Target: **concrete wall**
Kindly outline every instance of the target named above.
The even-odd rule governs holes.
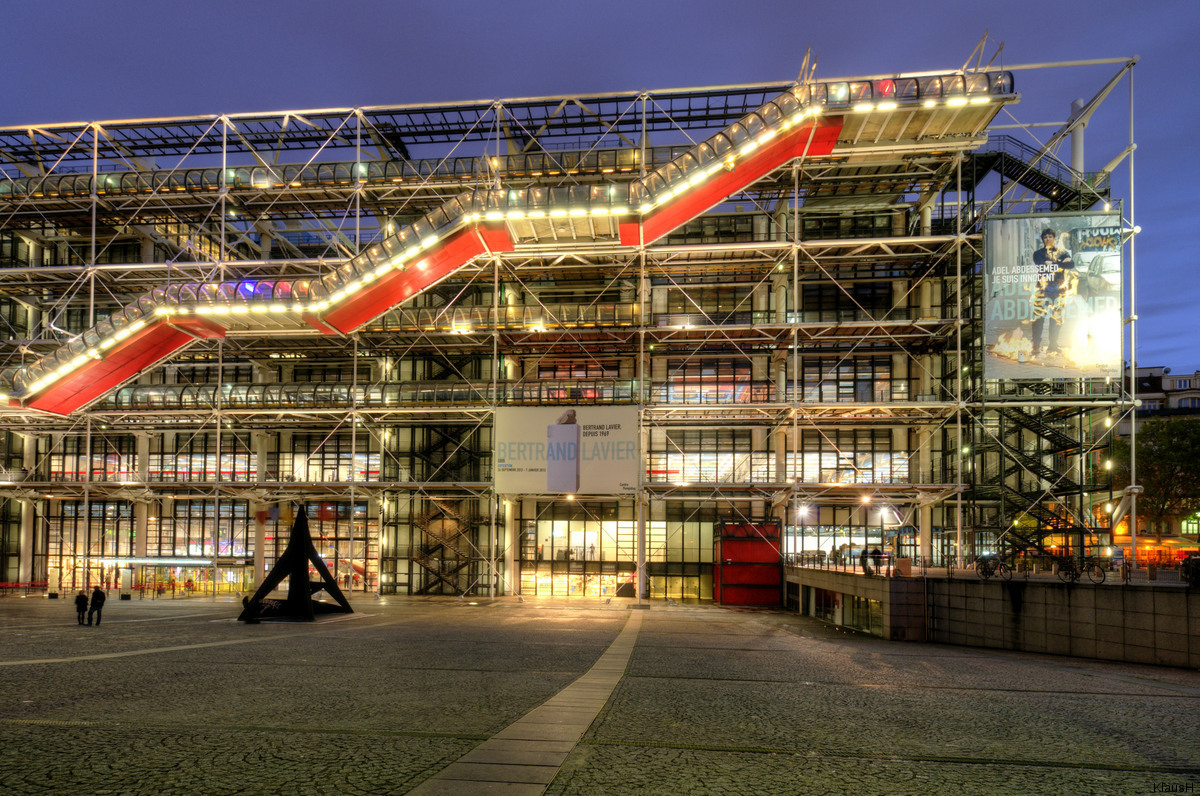
[[[924,579],[869,577],[831,570],[786,568],[786,580],[801,584],[801,607],[805,604],[803,592],[805,587],[819,588],[845,595],[850,595],[882,602],[883,618],[883,637],[894,640],[922,641],[926,639],[926,614],[924,600]]]
[[[1200,595],[1175,587],[1075,584],[1024,581],[996,582],[928,580],[928,640],[939,642],[1141,663],[1200,668]]]
[[[964,645],[1193,668],[1200,668],[1200,593],[1188,593],[1184,588],[1171,586],[1067,584],[1049,581],[993,581],[871,577],[834,571],[788,567],[786,580],[800,584],[802,606],[805,586],[881,601],[883,610],[883,636],[892,640],[927,641]]]

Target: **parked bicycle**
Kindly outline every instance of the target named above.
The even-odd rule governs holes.
[[[1078,580],[1085,572],[1092,583],[1099,584],[1104,582],[1106,576],[1104,567],[1098,559],[1092,558],[1085,559],[1081,565],[1079,561],[1072,557],[1064,557],[1058,560],[1058,576],[1063,582],[1072,583]]]
[[[999,556],[993,554],[981,556],[975,561],[975,569],[981,580],[988,580],[994,575],[999,575],[1003,580],[1008,581],[1012,579],[1012,570]]]

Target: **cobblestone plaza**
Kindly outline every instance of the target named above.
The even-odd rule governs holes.
[[[237,624],[237,603],[205,599],[111,601],[101,628],[77,626],[69,600],[0,599],[0,668],[6,685],[0,711],[0,790],[6,794],[229,793],[599,793],[1143,793],[1200,786],[1200,753],[1194,744],[1200,724],[1200,672],[934,645],[891,643],[784,613],[656,603],[641,612],[620,601],[412,598],[356,600],[356,613],[313,623]],[[611,694],[583,719],[579,741],[504,741],[540,705],[577,718],[574,708],[554,709],[555,699],[580,684],[625,639],[629,662],[615,673]],[[444,778],[453,766],[470,772],[471,782]],[[551,752],[561,752],[561,766],[545,765]]]

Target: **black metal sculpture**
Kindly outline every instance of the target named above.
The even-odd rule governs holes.
[[[316,614],[331,613],[353,613],[352,608],[318,554],[310,536],[306,511],[302,505],[298,511],[290,531],[290,537],[285,550],[252,597],[243,599],[243,610],[237,620],[253,623],[266,618],[313,621]],[[285,577],[289,579],[287,598],[282,601],[265,598]],[[312,596],[323,589],[336,601],[336,605],[316,600]],[[309,577],[310,562],[322,580],[314,584]]]

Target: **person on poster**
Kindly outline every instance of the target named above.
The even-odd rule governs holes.
[[[1037,280],[1030,297],[1032,319],[1032,356],[1038,356],[1042,351],[1043,331],[1047,334],[1047,354],[1059,354],[1059,336],[1068,300],[1074,295],[1078,278],[1070,252],[1060,245],[1056,245],[1058,234],[1053,228],[1047,227],[1041,233],[1042,247],[1033,253],[1033,262],[1038,268]]]

